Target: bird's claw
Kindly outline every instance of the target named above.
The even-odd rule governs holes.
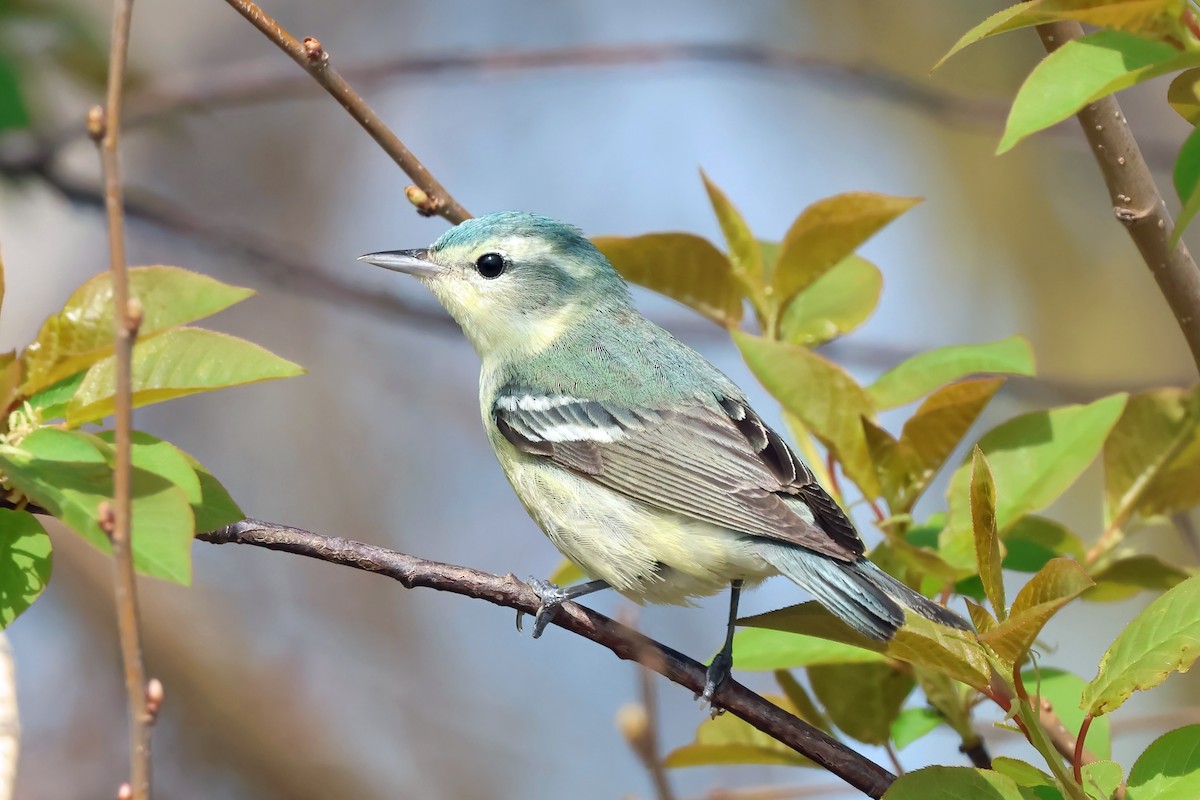
[[[718,688],[730,675],[732,664],[732,657],[730,653],[720,652],[713,660],[707,668],[704,689],[696,695],[696,699],[701,701],[702,705],[708,703],[711,707],[711,715],[714,719],[722,714],[724,710],[713,705],[713,698]]]
[[[559,586],[542,579],[530,578],[526,583],[537,595],[541,601],[534,618],[534,623],[532,631],[532,638],[536,639],[540,637],[545,629],[554,618],[561,604],[571,598],[569,594]],[[517,631],[523,631],[523,620],[524,612],[518,610],[516,621]]]

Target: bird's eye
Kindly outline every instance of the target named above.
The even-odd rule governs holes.
[[[500,276],[505,270],[507,266],[507,261],[500,253],[490,252],[482,255],[478,258],[475,264],[478,272],[482,277],[490,279]]]

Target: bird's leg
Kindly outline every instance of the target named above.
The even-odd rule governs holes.
[[[538,596],[541,603],[536,613],[532,634],[533,639],[539,638],[545,629],[552,620],[562,603],[608,588],[609,584],[602,580],[595,580],[563,588],[544,580],[531,578],[526,583]],[[522,620],[525,612],[518,611],[516,622],[518,631],[522,631]]]
[[[723,647],[707,668],[706,679],[704,689],[697,697],[704,702],[712,703],[713,697],[717,689],[724,680],[729,677],[733,662],[732,651],[740,593],[742,586],[742,580],[734,580],[731,584],[730,606],[727,627],[726,637]],[[714,717],[721,712],[714,708],[713,713]]]

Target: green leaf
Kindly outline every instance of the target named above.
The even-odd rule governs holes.
[[[881,489],[893,514],[909,513],[976,419],[1003,383],[1001,377],[960,381],[944,386],[932,393],[905,424],[900,439],[896,440],[869,422],[864,422],[864,431],[871,456],[880,480]]]
[[[199,504],[193,504],[193,510],[195,517],[195,531],[204,532],[215,530],[246,517],[223,486],[208,470],[189,454],[183,453],[199,480],[201,488],[201,499]]]
[[[977,444],[986,456],[995,481],[997,526],[1001,536],[1025,514],[1042,509],[1059,497],[1078,477],[1098,453],[1124,407],[1127,397],[1119,393],[1085,405],[1068,406],[1018,416],[1003,423],[985,435]],[[942,557],[954,564],[973,563],[969,491],[969,466],[965,464],[953,474],[948,492],[949,522],[939,541]]]
[[[832,724],[819,709],[806,690],[792,674],[786,670],[776,670],[773,674],[798,717],[808,723],[828,733],[834,732]]]
[[[851,628],[816,602],[809,602],[738,620],[740,625],[786,631],[829,639],[885,654],[892,658],[930,669],[977,688],[987,687],[991,669],[985,653],[969,633],[941,626],[910,612],[906,617],[905,626],[886,644],[871,640]]]
[[[1188,800],[1200,796],[1200,725],[1193,724],[1166,733],[1153,742],[1134,763],[1129,775],[1126,800]]]
[[[1027,690],[1033,698],[1043,698],[1051,704],[1057,716],[1073,739],[1077,737],[1086,713],[1079,706],[1085,683],[1080,677],[1064,670],[1048,667],[1022,670],[1022,678]],[[1111,734],[1109,721],[1105,716],[1092,719],[1085,744],[1087,750],[1100,759],[1111,758]]]
[[[737,668],[751,671],[769,671],[815,665],[881,662],[886,659],[882,654],[843,643],[817,637],[760,628],[750,628],[737,631],[734,641],[734,650],[737,654]]]
[[[86,372],[80,371],[38,392],[29,398],[29,403],[36,409],[40,409],[40,417],[44,422],[52,420],[65,418],[70,401],[85,377]]]
[[[1173,79],[1169,87],[1167,96],[1168,102],[1177,113],[1194,126],[1200,124],[1200,68],[1193,68],[1182,72]]]
[[[0,132],[30,128],[31,118],[22,88],[21,76],[16,61],[0,53]]]
[[[1035,787],[1039,786],[1054,787],[1055,782],[1053,777],[1033,765],[1018,759],[1002,756],[996,756],[992,761],[993,770],[1010,778],[1020,787]]]
[[[731,714],[725,714],[701,723],[697,730],[694,742],[676,749],[666,755],[663,762],[665,766],[674,768],[723,764],[771,764],[791,766],[815,766],[812,762],[789,747]],[[787,698],[767,695],[767,699],[790,713],[796,713]]]
[[[1110,800],[1115,797],[1117,790],[1121,783],[1123,775],[1121,766],[1115,762],[1108,760],[1102,760],[1085,764],[1081,768],[1082,784],[1090,797],[1099,800]]]
[[[674,299],[692,308],[723,327],[736,327],[742,319],[743,303],[742,287],[734,273],[731,263],[715,246],[701,237],[686,233],[654,233],[633,237],[595,237],[591,241],[611,262],[624,278]]]
[[[898,407],[919,399],[940,386],[973,374],[1011,374],[1029,376],[1036,374],[1032,349],[1025,337],[1013,336],[994,342],[943,347],[921,353],[885,372],[867,390],[877,408],[886,409]]]
[[[795,297],[786,308],[780,323],[780,335],[783,340],[802,345],[813,346],[826,342],[855,329],[867,320],[877,305],[882,287],[882,275],[877,267],[861,257],[852,255],[837,264]]]
[[[113,497],[113,479],[108,446],[93,436],[51,428],[41,428],[22,439],[20,448],[0,444],[0,465],[9,481],[40,506],[46,509],[100,550],[111,552],[110,542],[97,523],[98,504]],[[132,478],[132,544],[135,567],[143,573],[185,584],[190,581],[190,547],[194,530],[193,516],[185,492],[158,475],[134,468]]]
[[[1009,778],[995,771],[964,767],[931,766],[902,775],[891,786],[883,796],[883,800],[992,800],[1024,800],[1016,783]]]
[[[878,483],[867,446],[861,420],[873,416],[873,409],[865,392],[849,374],[834,364],[800,346],[771,340],[734,330],[732,335],[750,369],[765,387],[786,409],[797,417],[841,461],[844,471],[869,499],[879,495]]]
[[[51,541],[38,520],[29,512],[0,508],[0,628],[5,628],[34,602],[42,592],[50,578],[52,565]]]
[[[911,708],[901,711],[891,725],[891,739],[897,750],[901,750],[939,727],[944,721],[940,713],[930,708]]]
[[[995,509],[996,498],[994,482],[984,454],[978,446],[973,450],[970,483],[970,506],[972,514],[976,555],[979,573],[985,592],[999,622],[1003,623],[1007,615],[1007,610],[1001,565],[1002,561],[999,536],[997,531]]]
[[[1177,244],[1183,232],[1200,209],[1200,136],[1195,129],[1187,138],[1182,146],[1173,171],[1173,182],[1181,202],[1182,206],[1169,242],[1172,248]]]
[[[303,368],[245,340],[208,330],[193,328],[179,328],[136,343],[133,352],[133,402],[135,407],[166,401],[191,394],[304,374]],[[113,412],[115,384],[115,358],[110,356],[92,366],[68,408],[67,422],[73,426],[103,418]]]
[[[710,180],[705,172],[701,169],[701,176],[711,204],[730,250],[730,261],[736,275],[747,289],[762,289],[765,276],[761,248],[741,214],[722,191]]]
[[[807,671],[813,691],[833,723],[845,734],[861,742],[872,744],[883,744],[890,739],[892,724],[899,714],[903,704],[915,685],[911,676],[886,663],[810,666]]]
[[[25,367],[25,381],[21,388],[23,393],[32,394],[88,367],[113,352],[112,286],[110,273],[104,272],[88,281],[73,293],[61,310],[46,320],[34,342],[21,354]],[[228,285],[203,275],[174,267],[152,266],[129,269],[130,296],[138,298],[142,304],[143,320],[139,330],[139,339],[147,339],[162,331],[210,316],[251,296],[252,290]]]
[[[1050,561],[1022,588],[1015,599],[1008,619],[1004,620],[993,630],[979,637],[980,641],[988,644],[997,655],[1008,664],[1019,663],[1032,646],[1043,626],[1059,609],[1094,584],[1076,562],[1063,558]]]
[[[1072,20],[1101,27],[1134,31],[1160,32],[1176,28],[1182,8],[1182,0],[1034,0],[1014,5],[990,16],[963,35],[947,54],[940,59],[933,69],[939,69],[945,61],[969,45],[995,35],[1058,20]]]
[[[1003,564],[1004,569],[1033,573],[1038,571],[1051,559],[1064,556],[1083,562],[1085,555],[1085,547],[1081,539],[1061,524],[1038,516],[1028,515],[1020,518],[1003,537],[1007,552]]]
[[[1200,576],[1194,576],[1183,582],[1155,600],[1121,631],[1100,662],[1098,674],[1086,688],[1083,695],[1082,706],[1095,716],[1115,710],[1135,691],[1154,688],[1174,671],[1186,672],[1200,653],[1200,616],[1195,613],[1200,604]]]
[[[780,254],[771,277],[772,292],[777,309],[785,309],[794,296],[814,284],[816,280],[851,255],[863,244],[891,221],[920,202],[920,198],[898,197],[866,192],[850,192],[819,200],[804,210],[785,235]]]
[[[579,567],[569,560],[564,558],[556,567],[547,579],[551,583],[558,586],[568,586],[586,580],[586,575]],[[739,660],[739,667],[742,666],[740,657]]]
[[[1136,555],[1117,560],[1107,564],[1100,570],[1092,572],[1092,577],[1097,585],[1084,594],[1083,599],[1091,601],[1109,602],[1127,599],[1144,590],[1165,591],[1181,583],[1192,575],[1188,571],[1150,555]]]
[[[1106,518],[1119,524],[1135,513],[1146,517],[1183,510],[1200,503],[1200,394],[1170,387],[1134,394],[1104,447]]]
[[[997,153],[1004,153],[1027,136],[1068,118],[1090,103],[1122,89],[1181,68],[1194,65],[1196,54],[1181,53],[1169,43],[1118,30],[1102,30],[1068,42],[1047,56],[1032,72],[1021,87],[1014,101]]]

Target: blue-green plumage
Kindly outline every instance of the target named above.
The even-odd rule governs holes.
[[[627,286],[600,252],[575,228],[545,217],[509,211],[463,222],[443,235],[421,259],[410,251],[364,256],[367,261],[418,275],[459,323],[482,359],[480,396],[482,419],[498,458],[523,504],[557,547],[588,574],[637,601],[678,603],[783,573],[854,628],[875,639],[887,640],[903,622],[904,607],[943,624],[966,627],[956,616],[882,572],[863,557],[863,545],[848,518],[781,439],[753,411],[739,388],[698,354],[640,315],[633,307]],[[710,674],[709,697],[729,664],[719,658]]]

